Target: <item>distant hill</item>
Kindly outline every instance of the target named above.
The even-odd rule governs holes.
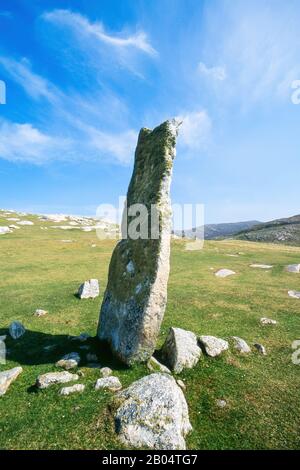
[[[300,215],[295,215],[294,217],[278,219],[268,222],[259,224],[248,229],[243,229],[240,233],[236,234],[234,238],[251,241],[273,243],[279,243],[300,246]]]
[[[209,224],[204,225],[204,239],[210,240],[220,238],[225,238],[233,236],[241,231],[248,230],[261,223],[258,221],[247,221],[243,222],[229,223]],[[199,238],[202,236],[203,226],[201,227],[197,227],[193,229],[187,230],[184,231],[184,236],[188,238]],[[183,232],[176,230],[178,231],[174,231],[175,235],[181,236]]]

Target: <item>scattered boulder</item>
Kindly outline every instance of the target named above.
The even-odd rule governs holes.
[[[15,381],[20,374],[23,370],[22,367],[15,367],[15,368],[1,372],[0,373],[0,396],[3,396],[6,392],[13,381]]]
[[[135,237],[135,232],[131,237],[132,227],[132,221],[137,219],[131,215],[124,217],[122,226],[123,238],[115,247],[111,260],[109,270],[108,282],[101,309],[98,331],[98,339],[106,341],[110,344],[112,350],[120,360],[129,365],[138,362],[146,362],[153,354],[165,310],[167,299],[167,286],[169,274],[170,243],[171,237],[171,216],[170,187],[176,139],[180,122],[172,120],[165,122],[153,130],[143,128],[140,132],[136,149],[134,168],[127,195],[127,205],[124,212],[127,216],[127,208],[137,203],[143,203],[148,209],[155,208],[148,216],[141,215],[141,233],[147,233],[147,237]],[[156,232],[155,236],[149,237],[149,228]],[[154,225],[153,220],[159,222]]]
[[[95,386],[95,390],[106,389],[110,391],[117,391],[121,390],[122,386],[122,385],[118,377],[113,376],[109,376],[98,379]]]
[[[60,391],[60,395],[64,395],[65,396],[75,393],[79,393],[84,391],[85,387],[85,385],[81,384],[74,384],[73,386],[63,387]]]
[[[99,296],[99,283],[97,279],[91,279],[87,281],[86,281],[79,287],[78,294],[79,298],[82,299],[95,298]]]
[[[232,338],[234,342],[234,348],[243,354],[247,354],[251,352],[251,348],[250,347],[244,339],[234,336]]]
[[[113,371],[108,367],[102,367],[100,370],[100,372],[102,376],[103,377],[107,377],[112,375]]]
[[[47,313],[48,315],[48,311],[41,309],[36,309],[36,312],[35,310],[34,315],[38,317],[45,316]]]
[[[251,264],[250,267],[254,268],[265,269],[267,270],[273,268],[273,265],[261,264]]]
[[[185,368],[193,368],[199,361],[202,351],[198,344],[197,336],[193,332],[178,328],[170,328],[165,342],[161,351],[161,355],[164,362],[169,365],[172,370],[176,373],[180,373]]]
[[[185,437],[192,429],[189,419],[187,404],[183,392],[177,384],[173,377],[168,374],[155,373],[145,377],[135,382],[125,390],[119,393],[116,398],[117,410],[115,416],[116,430],[123,444],[137,448],[147,448],[161,450],[186,450]]]
[[[0,229],[0,235],[4,234],[11,233],[12,230],[7,226],[1,226]]]
[[[198,337],[201,344],[204,348],[207,355],[214,357],[218,356],[223,352],[227,350],[228,350],[229,346],[228,342],[220,338],[219,338],[212,336],[204,336],[206,335]]]
[[[216,272],[215,271],[215,276],[222,278],[224,278],[235,274],[237,273],[229,269],[221,269]]]
[[[263,355],[267,355],[266,350],[266,349],[262,344],[256,343],[255,342],[254,346],[257,351],[261,354]]]
[[[78,366],[80,362],[80,355],[76,352],[73,352],[66,354],[64,357],[57,362],[56,361],[56,366],[59,367],[63,368],[66,370],[72,369],[78,367]]]
[[[286,268],[287,271],[291,273],[300,273],[300,264],[291,264],[293,265],[288,265]]]
[[[18,339],[24,335],[26,330],[25,329],[21,322],[17,321],[15,321],[11,323],[9,327],[9,332],[10,336],[14,339]]]
[[[223,399],[220,399],[216,400],[216,405],[220,408],[225,408],[227,405],[227,401]]]
[[[35,224],[31,221],[25,220],[20,220],[22,221],[18,221],[17,224],[19,225],[26,226],[30,226]]]
[[[171,374],[171,372],[168,367],[167,367],[159,362],[156,358],[152,356],[148,361],[147,364],[147,368],[152,372],[158,372],[167,373]]]
[[[263,325],[276,325],[277,323],[277,321],[269,318],[263,317],[260,319],[260,323]]]
[[[52,372],[46,373],[41,375],[37,377],[36,385],[39,389],[43,389],[47,388],[52,385],[71,382],[71,381],[75,381],[79,379],[79,377],[77,374],[73,374],[67,371],[62,371],[64,372]]]
[[[288,290],[288,295],[293,298],[300,299],[300,292],[298,291],[290,290],[289,292]]]

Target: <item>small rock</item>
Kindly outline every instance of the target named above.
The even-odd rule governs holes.
[[[260,323],[263,325],[276,325],[277,323],[277,321],[269,318],[264,317],[260,319]]]
[[[21,322],[15,321],[11,323],[9,327],[9,332],[10,336],[14,339],[17,339],[24,335],[25,331],[26,331],[24,326],[23,326]]]
[[[33,225],[35,224],[31,221],[23,220],[22,221],[18,221],[17,224],[19,225],[26,226]]]
[[[267,270],[273,268],[273,266],[272,265],[262,264],[251,264],[250,267],[254,268],[265,269]]]
[[[69,395],[75,393],[83,392],[85,388],[85,385],[81,384],[74,384],[73,386],[63,387],[60,391],[60,395]]]
[[[215,276],[222,278],[223,278],[236,274],[234,271],[227,269],[220,269],[219,271],[215,272]]]
[[[95,298],[100,295],[99,294],[99,283],[97,279],[91,279],[87,281],[86,281],[80,286],[78,291],[78,295],[80,299]]]
[[[67,383],[73,381],[79,380],[79,376],[77,374],[73,374],[67,371],[62,371],[64,372],[52,372],[48,373],[38,376],[37,380],[36,385],[39,389],[44,389],[52,385],[56,384]]]
[[[103,377],[107,377],[112,375],[113,371],[108,367],[102,367],[100,370],[100,372],[102,376]]]
[[[15,367],[15,368],[1,372],[0,373],[0,396],[4,395],[13,381],[15,381],[20,374],[23,370],[22,367]]]
[[[291,273],[300,273],[300,264],[291,264],[293,265],[288,265],[286,268],[287,271]]]
[[[36,311],[34,313],[35,316],[40,317],[45,315],[49,312],[48,311],[41,309],[36,309]]]
[[[290,290],[289,292],[288,290],[288,295],[293,298],[300,299],[300,292],[298,291]]]
[[[234,346],[240,353],[247,354],[251,352],[251,348],[249,346],[246,341],[241,338],[234,336],[232,338],[234,342]]]
[[[126,446],[137,448],[146,448],[160,450],[186,450],[185,437],[192,429],[189,419],[188,409],[184,394],[172,376],[168,374],[155,373],[142,378],[135,382],[125,390],[117,394],[115,398],[118,408],[115,415],[116,430],[122,443]]]
[[[216,402],[217,406],[220,408],[224,408],[228,405],[227,404],[226,400],[220,399],[219,398]]]
[[[198,362],[202,352],[198,344],[197,336],[193,332],[184,330],[180,328],[170,328],[165,342],[162,347],[161,354],[163,361],[169,365],[174,372],[179,373],[185,368],[193,368]]]
[[[0,229],[0,235],[2,234],[6,234],[11,232],[12,230],[11,231],[10,227],[6,226],[1,226]]]
[[[164,365],[160,363],[157,359],[152,356],[148,361],[147,364],[147,368],[152,372],[158,372],[167,373],[171,374],[171,372],[169,368],[168,368]]]
[[[95,387],[95,390],[106,389],[110,391],[117,391],[121,390],[122,386],[122,385],[118,377],[112,376],[107,376],[109,377],[104,377],[97,380]]]
[[[228,350],[229,346],[228,342],[220,338],[219,338],[212,336],[200,336],[199,339],[200,342],[203,346],[207,355],[214,357],[218,356],[223,352],[227,350]]]
[[[264,355],[268,354],[266,352],[266,348],[262,345],[258,343],[255,343],[254,346],[259,353],[263,355]]]
[[[72,353],[67,354],[60,360],[56,362],[56,366],[59,367],[63,368],[67,370],[72,369],[79,366],[80,360],[80,356],[79,354],[75,352],[70,352]]]
[[[180,380],[176,380],[177,383],[180,388],[184,391],[186,390],[186,386],[184,382],[183,381],[179,379]]]

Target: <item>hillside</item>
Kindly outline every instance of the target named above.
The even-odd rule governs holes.
[[[228,223],[212,224],[208,224],[204,225],[204,239],[209,240],[220,238],[224,238],[232,236],[243,230],[247,230],[260,223],[259,221],[246,221],[244,222]],[[201,227],[197,227],[193,229],[183,231],[186,238],[202,238],[203,226]],[[181,236],[181,231],[177,230],[179,231],[175,231],[175,234]]]
[[[288,218],[277,219],[269,222],[263,223],[246,230],[244,230],[237,234],[235,238],[243,240],[259,242],[272,243],[281,243],[291,245],[300,246],[300,215],[295,215],[295,216]]]

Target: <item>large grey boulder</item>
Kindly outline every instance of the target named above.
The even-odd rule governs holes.
[[[228,350],[229,346],[228,342],[220,338],[219,338],[212,336],[206,336],[204,335],[199,337],[200,342],[204,348],[207,355],[214,357],[218,356],[223,352],[227,350]]]
[[[84,392],[85,386],[84,384],[75,384],[71,386],[63,387],[60,391],[60,395],[67,396],[71,394]]]
[[[78,366],[80,362],[80,355],[76,352],[73,352],[66,354],[63,358],[56,362],[56,366],[59,367],[64,368],[62,369],[69,370],[78,367]]]
[[[47,388],[52,385],[56,384],[67,383],[73,381],[79,380],[79,376],[77,374],[73,374],[67,371],[62,371],[64,372],[54,372],[46,373],[37,377],[36,386],[41,389],[43,389]]]
[[[118,377],[110,375],[109,376],[103,377],[97,380],[95,387],[95,390],[106,389],[110,391],[116,391],[121,390],[122,386],[122,385]]]
[[[185,368],[193,368],[198,362],[202,352],[198,344],[197,336],[193,332],[178,328],[170,328],[168,335],[161,351],[162,358],[164,363],[168,364],[175,373],[180,373]]]
[[[124,209],[122,227],[122,239],[117,245],[112,256],[109,269],[108,283],[102,304],[98,329],[98,337],[108,342],[116,356],[125,363],[146,362],[154,352],[167,301],[167,285],[169,274],[171,219],[170,186],[176,139],[179,123],[174,120],[165,122],[153,130],[145,129],[140,130],[135,157],[134,169],[127,195],[127,205]]]
[[[82,299],[95,298],[99,296],[99,283],[97,279],[91,279],[87,281],[86,281],[79,287],[78,294],[79,298]]]
[[[9,327],[9,332],[10,336],[14,339],[18,339],[25,334],[25,328],[22,324],[21,322],[15,321],[11,323]]]
[[[119,393],[116,398],[116,404],[117,410],[115,414],[116,430],[122,442],[127,446],[166,450],[183,450],[186,448],[185,437],[192,428],[190,423],[187,404],[183,393],[181,389],[177,384],[173,377],[168,374],[155,373],[145,377],[135,382],[125,390]]]
[[[22,367],[15,367],[15,368],[1,372],[0,373],[0,396],[4,395],[13,381],[15,381],[20,374],[23,370]]]

